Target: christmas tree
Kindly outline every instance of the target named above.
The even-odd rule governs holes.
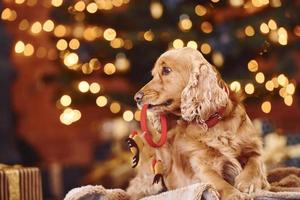
[[[278,0],[268,1],[259,0],[247,1],[240,0],[222,1],[136,1],[117,0],[113,1],[70,1],[63,4],[53,11],[53,19],[55,24],[59,24],[54,31],[54,40],[59,51],[62,65],[60,79],[64,89],[64,93],[74,90],[72,83],[78,81],[78,88],[81,93],[88,93],[89,87],[91,93],[97,93],[99,86],[91,81],[97,79],[103,79],[104,92],[100,97],[82,94],[74,91],[74,103],[95,103],[100,107],[109,106],[112,113],[121,113],[128,109],[134,111],[134,104],[132,100],[133,91],[150,78],[150,71],[156,58],[168,48],[178,48],[186,46],[199,49],[220,71],[229,84],[231,89],[236,91],[243,90],[252,101],[261,103],[262,112],[269,113],[273,104],[270,99],[282,97],[287,106],[292,106],[296,82],[294,74],[298,71],[296,63],[296,58],[292,56],[298,49],[299,44],[298,5],[295,1],[282,2]],[[122,85],[129,83],[132,87],[122,88],[112,90],[104,83],[118,81]],[[130,110],[124,113],[124,119],[128,121],[133,120],[133,114]],[[61,96],[62,104],[71,100],[65,96]],[[59,0],[51,2],[59,4]],[[82,95],[89,98],[83,99]]]

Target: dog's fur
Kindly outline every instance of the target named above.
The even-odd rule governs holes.
[[[246,113],[238,97],[235,93],[227,91],[228,87],[214,67],[206,61],[200,52],[191,48],[183,48],[170,50],[161,55],[157,61],[152,71],[153,79],[140,90],[144,94],[138,105],[148,104],[152,105],[151,111],[157,115],[163,113],[168,115],[169,122],[167,143],[163,147],[156,149],[148,147],[144,148],[142,158],[137,175],[131,182],[127,192],[135,199],[160,192],[162,188],[161,184],[152,184],[153,178],[153,172],[151,172],[151,157],[156,156],[164,162],[164,175],[165,183],[168,189],[173,189],[199,182],[210,183],[218,190],[222,200],[232,200],[249,199],[248,194],[260,189],[268,187],[263,164],[261,158],[262,143],[260,137]],[[203,122],[225,105],[226,109],[223,118],[214,126],[209,128]],[[162,67],[171,67],[171,72],[166,75],[162,74]]]

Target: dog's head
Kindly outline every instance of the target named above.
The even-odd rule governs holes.
[[[140,108],[144,104],[149,104],[150,109],[156,113],[167,113],[169,112],[181,115],[184,120],[189,121],[195,120],[200,123],[207,119],[211,114],[227,104],[228,100],[227,86],[226,85],[216,70],[202,55],[199,51],[191,48],[184,48],[180,49],[175,49],[167,51],[158,58],[152,71],[153,79],[137,92],[134,98]]]

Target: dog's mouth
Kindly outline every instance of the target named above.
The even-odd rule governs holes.
[[[151,108],[160,107],[166,107],[170,106],[173,102],[173,100],[172,99],[168,99],[168,100],[160,104],[149,104],[148,108],[151,109]]]
[[[162,103],[158,104],[154,104],[148,103],[148,109],[156,110],[157,109],[161,108],[168,107],[173,103],[173,99],[169,99],[167,100]],[[144,105],[141,103],[139,103],[137,104],[140,109],[142,109],[140,108]]]

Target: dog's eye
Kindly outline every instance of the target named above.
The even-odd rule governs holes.
[[[173,70],[171,68],[167,67],[163,67],[162,70],[162,75],[167,75]]]

